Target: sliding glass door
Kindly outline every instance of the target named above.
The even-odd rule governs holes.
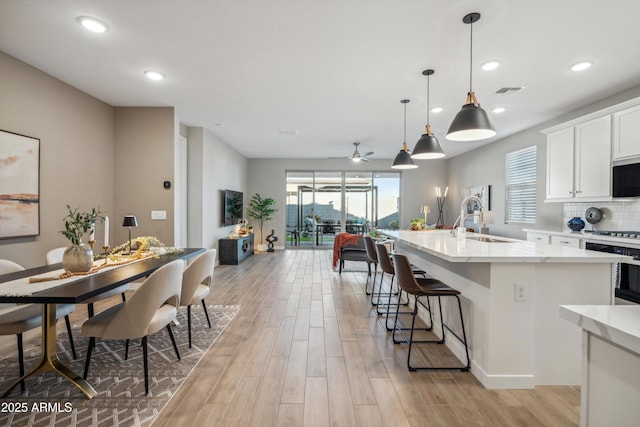
[[[287,207],[286,214],[287,234],[286,247],[317,247],[332,248],[335,235],[341,232],[356,234],[362,234],[376,228],[390,228],[397,227],[398,217],[400,174],[388,172],[354,172],[293,171],[287,172],[286,183]]]

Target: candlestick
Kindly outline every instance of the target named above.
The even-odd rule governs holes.
[[[108,253],[109,247],[110,246],[106,245],[104,247],[103,245],[104,256],[105,254],[105,259],[104,264],[107,264],[108,260]]]
[[[104,223],[105,226],[104,231],[104,245],[107,249],[109,246],[109,217],[107,216],[105,216]]]
[[[91,225],[90,231],[89,242],[95,242],[95,223]]]

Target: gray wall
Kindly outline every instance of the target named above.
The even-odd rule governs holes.
[[[128,240],[128,229],[121,226],[124,215],[131,214],[136,215],[139,227],[132,229],[132,236],[154,236],[169,246],[173,245],[174,235],[174,184],[169,190],[162,187],[165,180],[174,182],[174,164],[175,124],[173,107],[116,107],[114,118],[114,143],[115,157],[114,180],[116,198],[113,213],[110,217],[113,238],[112,247]],[[151,220],[151,210],[166,211],[167,220]]]
[[[12,57],[0,52],[0,129],[17,133],[40,139],[40,237],[0,240],[0,258],[7,258],[26,267],[33,267],[44,264],[46,252],[50,249],[69,245],[68,240],[60,234],[67,204],[85,210],[95,207],[111,214],[114,210],[114,188],[113,183],[114,163],[113,128],[114,108]],[[96,245],[101,246],[103,234],[99,225],[96,234]]]
[[[248,205],[249,196],[247,192],[247,159],[242,155],[206,129],[199,127],[190,127],[187,129],[188,149],[188,246],[195,247],[218,248],[218,238],[227,237],[234,227],[223,225],[223,191],[227,189],[244,192],[245,213]]]
[[[543,129],[619,103],[640,96],[640,86],[630,90],[565,114],[557,118],[449,160],[448,165],[448,180],[450,191],[446,211],[449,224],[454,221],[460,210],[462,188],[478,186],[484,184],[491,184],[491,208],[494,212],[494,223],[490,227],[490,232],[494,234],[524,239],[526,235],[521,228],[530,228],[559,231],[563,229],[563,203],[544,203],[546,188],[546,136],[539,131]],[[505,153],[536,144],[538,148],[537,215],[536,224],[504,224],[505,181],[504,176]]]
[[[265,235],[274,228],[279,239],[277,247],[283,247],[286,227],[285,220],[285,213],[286,200],[285,195],[286,171],[377,171],[382,172],[395,171],[390,167],[393,160],[373,160],[365,164],[356,165],[347,160],[301,159],[248,159],[248,194],[245,194],[245,207],[252,194],[259,193],[264,197],[273,197],[276,201],[277,212],[274,221],[264,224]],[[401,228],[407,228],[409,224],[409,219],[415,217],[421,217],[420,208],[424,203],[430,205],[432,212],[436,210],[435,193],[435,186],[444,186],[446,182],[446,175],[447,165],[443,160],[419,161],[419,168],[402,172],[400,202]],[[432,213],[427,219],[431,222],[435,222],[437,216]]]

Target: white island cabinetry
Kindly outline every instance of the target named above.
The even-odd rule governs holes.
[[[472,362],[471,371],[486,388],[532,388],[538,385],[580,384],[581,337],[580,332],[559,318],[558,307],[562,304],[613,304],[612,265],[626,257],[556,245],[550,245],[490,236],[489,241],[476,240],[473,234],[458,240],[447,232],[382,231],[389,237],[394,238],[396,251],[407,254],[413,263],[424,269],[432,276],[461,291]],[[454,322],[452,328],[460,334],[460,325],[455,323],[455,308],[443,301],[445,321]],[[447,345],[462,361],[465,350],[454,340],[448,340]]]
[[[638,394],[640,390],[640,306],[575,306],[570,305],[560,307],[560,317],[582,328],[583,349],[582,362],[581,407],[581,427],[609,426],[626,427],[637,426],[640,419],[640,405],[638,405]]]

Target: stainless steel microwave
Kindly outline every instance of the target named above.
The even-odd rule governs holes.
[[[612,193],[613,197],[640,197],[640,163],[634,163],[632,164],[613,166],[613,176]]]

